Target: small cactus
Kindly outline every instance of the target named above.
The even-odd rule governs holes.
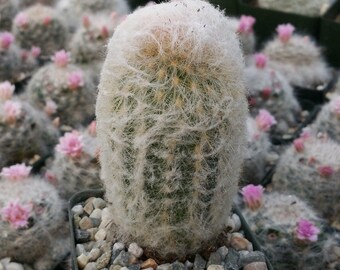
[[[56,2],[58,0],[19,0],[20,4],[20,7],[23,8],[31,6],[38,4],[46,5],[51,6],[53,6]]]
[[[11,29],[12,23],[13,18],[18,11],[18,1],[16,0],[2,0],[0,3],[0,31],[9,30]]]
[[[325,270],[335,270],[340,269],[340,232],[338,231],[334,231],[329,234],[329,235],[324,247],[324,258],[326,265]]]

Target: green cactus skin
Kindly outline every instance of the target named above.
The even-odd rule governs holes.
[[[228,26],[229,20],[207,2],[187,0],[170,2],[138,9],[118,26],[108,46],[108,53],[102,70],[96,108],[98,141],[100,146],[101,175],[106,189],[106,199],[114,205],[111,209],[118,228],[117,236],[126,241],[132,240],[163,255],[172,254],[179,257],[195,252],[204,244],[219,234],[230,211],[233,197],[236,191],[246,141],[245,128],[247,107],[242,79],[242,54],[235,34]]]
[[[277,165],[275,173],[272,181],[274,190],[284,190],[307,200],[311,206],[331,222],[340,222],[340,204],[338,198],[340,193],[339,162],[340,146],[336,143],[330,140],[324,139],[318,139],[312,137],[305,139],[303,151],[298,152],[292,144],[282,155]],[[324,176],[320,174],[319,169],[322,166],[331,166],[334,172],[328,176]]]
[[[252,230],[255,234],[268,258],[271,262],[275,270],[319,270],[324,269],[323,248],[325,239],[324,235],[319,235],[318,240],[312,243],[304,245],[298,244],[294,238],[294,234],[297,222],[302,218],[310,221],[320,228],[323,222],[317,215],[315,211],[307,204],[302,200],[295,196],[282,194],[275,192],[271,193],[264,193],[263,198],[263,206],[254,211],[247,208],[242,210],[242,213],[246,219]]]
[[[331,74],[325,62],[322,58],[320,48],[316,46],[314,42],[308,37],[294,34],[286,44],[282,42],[277,38],[267,43],[263,51],[263,53],[270,58],[269,66],[283,74],[290,84],[314,89],[319,85],[323,85],[331,80]]]
[[[50,154],[57,141],[58,135],[58,131],[52,124],[50,120],[46,117],[44,113],[34,108],[26,102],[20,101],[23,113],[21,117],[13,124],[8,124],[2,121],[3,112],[2,112],[4,104],[0,102],[0,168],[12,164],[20,162],[24,159],[29,159],[36,155],[43,157]]]
[[[35,270],[47,270],[52,269],[66,256],[70,249],[67,236],[63,208],[63,203],[60,199],[55,188],[51,185],[41,179],[35,177],[24,179],[20,181],[14,181],[1,179],[0,184],[1,195],[0,196],[0,208],[4,207],[10,200],[17,199],[23,204],[32,203],[33,207],[28,228],[15,229],[11,227],[9,223],[0,219],[0,258],[9,257],[20,263],[31,264]],[[58,249],[59,253],[55,253]]]
[[[41,47],[41,57],[49,57],[56,51],[65,47],[66,40],[67,36],[67,31],[63,21],[62,22],[61,17],[53,8],[37,4],[26,9],[22,11],[28,18],[28,25],[24,27],[19,26],[14,22],[12,27],[12,31],[18,43],[22,48],[29,49],[33,46]],[[45,25],[44,21],[45,18],[50,18],[50,22]]]
[[[0,31],[9,30],[11,29],[12,23],[13,18],[18,11],[18,4],[17,0],[1,0],[0,3]]]

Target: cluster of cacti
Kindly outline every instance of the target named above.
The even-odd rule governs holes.
[[[321,214],[331,222],[340,222],[340,203],[338,199],[340,192],[340,179],[339,177],[340,169],[339,165],[340,145],[324,137],[320,138],[316,138],[305,132],[302,136],[294,141],[294,142],[282,155],[276,167],[272,182],[274,190],[284,190],[305,199]]]
[[[27,99],[37,108],[44,109],[49,115],[60,118],[61,124],[68,125],[75,127],[78,125],[88,123],[94,115],[94,108],[96,89],[91,79],[78,67],[69,63],[70,61],[70,54],[63,50],[55,53],[53,60],[54,62],[46,65],[37,71],[32,78],[29,83],[25,94]]]
[[[45,178],[57,187],[59,193],[62,198],[68,199],[77,192],[88,189],[100,187],[99,172],[99,163],[97,159],[98,151],[95,135],[95,122],[93,122],[86,131],[74,131],[67,133],[59,139],[59,143],[56,147],[55,155],[45,174]]]
[[[0,168],[6,165],[20,162],[24,159],[28,159],[32,158],[36,155],[43,157],[51,153],[52,150],[57,141],[58,135],[57,131],[47,117],[42,113],[34,108],[26,102],[15,99],[11,99],[11,88],[10,84],[7,82],[0,84],[0,136]]]
[[[18,164],[7,168],[3,168],[1,172],[0,187],[1,192],[0,199],[0,209],[1,213],[0,220],[0,258],[4,258],[9,257],[18,262],[29,264],[36,270],[46,270],[53,269],[68,252],[69,248],[69,241],[64,231],[65,225],[65,219],[63,209],[63,203],[59,197],[55,188],[45,181],[37,177],[30,177],[29,175],[31,168],[22,164]]]
[[[13,18],[18,11],[18,1],[16,0],[3,0],[1,1],[0,2],[0,31],[6,30],[10,30],[12,25],[12,22]]]
[[[111,12],[113,11],[117,12],[121,14],[126,14],[130,12],[129,7],[126,1],[124,0],[70,0],[70,6],[73,7],[78,14],[90,13],[102,11],[107,12]]]
[[[18,13],[14,19],[12,29],[14,35],[18,44],[25,49],[29,49],[33,46],[40,47],[42,56],[48,57],[57,50],[65,47],[67,35],[67,31],[63,21],[58,13],[51,7],[44,6],[40,4],[36,4]]]
[[[102,70],[96,108],[98,140],[100,147],[101,176],[105,186],[107,200],[115,206],[111,208],[117,227],[116,236],[123,241],[135,241],[165,257],[169,253],[182,257],[197,251],[201,246],[220,234],[231,209],[232,200],[236,191],[245,148],[246,100],[242,77],[242,55],[235,32],[229,26],[229,20],[206,1],[186,0],[153,5],[137,10],[118,26],[108,46],[108,53]]]
[[[36,4],[39,4],[53,6],[56,2],[56,0],[19,0],[20,7],[27,7],[32,6]]]
[[[324,269],[324,257],[323,253],[324,241],[324,235],[319,235],[322,229],[323,222],[309,205],[296,196],[277,193],[263,193],[263,186],[258,186],[248,185],[242,189],[243,198],[246,206],[242,209],[242,213],[255,234],[272,265],[275,270],[319,270]]]
[[[301,109],[295,97],[294,97],[292,88],[283,75],[279,72],[269,66],[270,58],[268,62],[267,56],[263,54],[256,54],[254,57],[254,63],[245,68],[244,73],[245,81],[248,92],[247,91],[250,113],[254,116],[258,113],[260,109],[266,109],[274,116],[277,121],[276,126],[271,130],[275,133],[279,133],[286,132],[289,127],[293,127],[297,125],[301,111]]]
[[[273,39],[272,41],[268,42],[263,50],[264,54],[268,56],[270,60],[269,66],[282,73],[291,84],[314,89],[318,86],[327,84],[331,78],[331,72],[322,58],[321,51],[311,39],[309,36],[304,36],[297,34],[293,34],[294,28],[291,24],[279,25],[277,29],[278,34],[277,38]]]
[[[325,7],[328,7],[332,1],[330,0],[283,0],[285,1],[279,0],[258,0],[258,3],[260,7],[267,8],[280,11],[291,13],[293,13],[315,17],[320,16],[325,9]]]

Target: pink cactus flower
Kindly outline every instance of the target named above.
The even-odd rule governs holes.
[[[318,169],[319,174],[324,177],[331,177],[335,172],[334,168],[332,166],[328,166],[327,165],[323,166],[320,166]]]
[[[105,39],[109,37],[109,31],[107,27],[108,26],[102,26],[101,31],[101,36],[104,40]]]
[[[255,97],[248,97],[248,103],[249,107],[253,107],[254,106],[257,104],[257,101]]]
[[[19,181],[25,179],[29,176],[30,173],[32,168],[31,166],[27,166],[23,163],[21,164],[19,164],[13,165],[9,167],[4,167],[1,172],[0,175],[6,179],[8,180],[15,181]]]
[[[88,133],[91,135],[89,136],[94,136],[92,137],[96,136],[96,121],[92,121],[88,127]]]
[[[333,99],[330,103],[330,108],[333,113],[338,117],[340,117],[340,97],[337,97]]]
[[[2,208],[1,213],[2,219],[5,221],[9,222],[12,228],[17,229],[26,227],[28,224],[28,220],[30,216],[30,214],[32,210],[32,205],[30,204],[21,204],[17,198],[16,200],[10,201],[6,206]]]
[[[304,149],[304,143],[306,141],[302,138],[297,138],[299,139],[295,139],[293,142],[293,146],[294,145],[296,151],[298,152],[302,152]]]
[[[29,19],[27,15],[25,13],[21,12],[19,13],[18,13],[14,20],[15,25],[19,26],[17,27],[21,27],[23,28],[27,27],[29,23]]]
[[[73,158],[77,158],[81,156],[83,147],[82,136],[76,131],[74,131],[70,133],[65,133],[65,135],[59,139],[59,143],[56,147],[56,150],[61,153],[65,155],[69,156]]]
[[[45,16],[47,17],[44,17],[42,22],[44,26],[48,26],[52,20],[53,19],[49,16]]]
[[[292,25],[288,23],[289,24],[282,24],[278,26],[276,30],[278,34],[280,41],[284,43],[287,43],[290,39],[295,29],[296,28]]]
[[[58,180],[56,176],[53,172],[49,171],[46,171],[44,175],[44,179],[45,179],[51,184],[55,186],[59,185],[58,184]]]
[[[262,205],[263,193],[264,189],[263,186],[259,185],[256,186],[252,184],[249,184],[241,189],[241,193],[243,196],[243,201],[245,202],[246,206],[252,210],[255,210],[261,207]]]
[[[268,97],[270,97],[272,92],[272,88],[268,87],[266,87],[262,90],[261,94],[262,98],[266,100],[270,98]]]
[[[277,123],[275,119],[267,110],[263,109],[262,108],[259,112],[259,113],[255,119],[257,125],[260,130],[266,132],[270,130],[271,126]]]
[[[34,58],[37,58],[41,53],[41,48],[39,47],[33,46],[31,49],[31,53]]]
[[[313,223],[305,219],[300,219],[297,225],[296,231],[295,231],[297,239],[304,241],[312,242],[316,242],[318,238],[318,234],[320,233],[320,229],[316,227]]]
[[[45,108],[44,106],[44,110],[47,114],[48,115],[50,116],[54,114],[55,113],[56,113],[58,107],[56,103],[52,100],[48,100],[46,103]]]
[[[88,15],[84,15],[82,18],[82,24],[85,28],[89,28],[91,24],[91,23],[90,19]]]
[[[5,101],[11,99],[13,95],[15,88],[16,87],[9,82],[10,81],[7,81],[0,83],[0,101]]]
[[[255,24],[256,20],[254,17],[250,16],[248,16],[242,15],[240,19],[239,26],[237,32],[244,34],[249,34],[253,32],[253,25]]]
[[[0,34],[0,49],[2,49],[7,50],[11,45],[14,41],[14,36],[9,32],[3,32],[1,33]]]
[[[59,67],[66,67],[70,61],[70,53],[65,51],[66,50],[61,50],[57,52],[56,52],[52,58],[52,61]]]
[[[79,88],[84,86],[84,82],[83,73],[80,71],[76,71],[71,73],[68,75],[68,88],[71,90],[77,90]]]
[[[4,105],[3,107],[4,109],[4,121],[9,124],[11,124],[15,123],[18,118],[22,115],[22,107],[20,103],[9,100],[7,100]]]
[[[267,61],[267,56],[265,54],[261,53],[257,53],[256,55],[255,53],[255,59],[256,67],[260,69],[261,69],[265,68]]]

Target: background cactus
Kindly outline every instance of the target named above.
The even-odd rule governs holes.
[[[18,1],[16,0],[3,0],[1,1],[0,2],[0,31],[6,30],[10,30],[12,25],[12,22],[13,18],[18,11]]]
[[[56,3],[56,0],[19,0],[20,4],[20,7],[23,8],[31,6],[37,4],[47,5],[52,6]]]
[[[185,0],[150,6],[136,11],[118,26],[108,46],[108,53],[102,70],[96,109],[98,138],[100,147],[101,174],[106,190],[106,199],[115,206],[111,209],[117,225],[117,236],[126,241],[134,241],[157,252],[161,255],[174,254],[181,257],[196,251],[205,243],[220,233],[230,212],[233,197],[237,189],[237,184],[242,163],[245,143],[246,102],[242,80],[242,56],[236,35],[228,25],[230,20],[206,1]]]
[[[41,5],[42,4],[36,4],[18,13],[14,19],[12,31],[18,43],[22,48],[29,49],[33,46],[41,47],[42,56],[48,57],[57,50],[65,47],[67,32],[66,28],[59,14],[53,8]]]
[[[329,235],[324,247],[324,259],[326,263],[326,270],[336,270],[340,268],[340,232],[334,231],[329,234]]]
[[[70,6],[74,8],[78,14],[97,12],[102,11],[117,12],[121,14],[125,14],[129,13],[130,10],[126,0],[70,0]]]
[[[339,172],[339,164],[340,146],[334,142],[325,138],[318,139],[310,136],[305,136],[295,140],[293,145],[286,149],[278,162],[272,182],[274,190],[285,190],[290,193],[295,194],[300,197],[304,198],[321,214],[331,222],[339,222],[340,218],[338,214],[340,210],[340,205],[338,197],[340,191]]]

